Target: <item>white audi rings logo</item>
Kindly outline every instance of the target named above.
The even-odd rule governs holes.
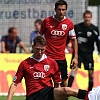
[[[65,32],[63,31],[52,30],[51,33],[53,35],[60,36],[64,36],[65,34]]]
[[[42,78],[45,78],[45,73],[41,72],[35,72],[33,73],[34,79]]]

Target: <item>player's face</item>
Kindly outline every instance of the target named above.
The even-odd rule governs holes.
[[[8,34],[10,35],[9,36],[14,39],[15,37],[16,39],[17,33],[17,29],[13,29],[13,32]]]
[[[91,14],[85,14],[83,18],[84,20],[84,24],[88,26],[91,24],[92,16]]]
[[[60,5],[55,9],[56,15],[56,19],[60,21],[63,19],[66,13],[67,9],[66,10],[66,5]]]
[[[34,52],[33,56],[35,57],[33,58],[40,59],[45,51],[46,47],[46,46],[39,44],[41,43],[36,43],[35,47],[34,44],[32,47]]]
[[[34,23],[36,24],[34,26],[36,31],[39,31],[41,27],[42,26],[38,23]]]

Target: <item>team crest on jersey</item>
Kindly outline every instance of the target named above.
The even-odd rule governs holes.
[[[50,67],[49,65],[44,65],[44,69],[46,72],[49,71]]]
[[[92,34],[92,32],[87,32],[87,36],[90,37]]]
[[[13,81],[16,81],[17,80],[17,76],[14,76]]]
[[[62,24],[62,29],[65,30],[67,29],[67,25],[66,24]]]

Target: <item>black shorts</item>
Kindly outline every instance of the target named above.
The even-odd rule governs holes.
[[[62,79],[67,79],[68,77],[67,64],[67,63],[66,59],[62,60],[56,60],[56,61],[61,72]]]
[[[27,97],[26,96],[26,100],[54,100],[54,93],[53,92],[54,88],[52,87],[46,87],[34,93]]]
[[[82,53],[78,55],[78,67],[81,68],[81,64],[83,63],[85,71],[86,70],[94,70],[94,65],[93,56],[90,52],[90,55],[89,53],[85,54],[86,53]],[[72,59],[73,59],[74,56],[72,54]],[[69,67],[72,68],[72,66]],[[72,61],[72,60],[71,60],[71,61]]]

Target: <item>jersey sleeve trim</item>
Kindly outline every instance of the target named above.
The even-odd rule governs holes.
[[[75,30],[73,29],[69,31],[69,36],[72,37],[76,37]]]

